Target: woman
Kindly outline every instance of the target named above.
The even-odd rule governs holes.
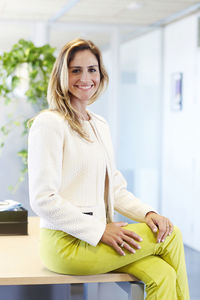
[[[87,106],[95,101],[108,83],[108,76],[102,62],[101,54],[97,47],[90,41],[78,39],[67,43],[63,48],[54,65],[48,88],[48,96],[49,110],[41,112],[35,119],[30,130],[28,163],[29,167],[29,185],[31,206],[41,219],[41,258],[48,269],[59,273],[81,275],[104,273],[112,271],[130,273],[142,280],[146,285],[147,299],[173,300],[178,299],[189,299],[188,285],[185,264],[183,245],[180,231],[171,224],[170,220],[154,212],[153,208],[143,203],[132,194],[126,190],[126,182],[120,172],[115,168],[112,144],[108,125],[102,117],[86,110]],[[140,223],[129,224],[122,222],[113,222],[113,209]]]

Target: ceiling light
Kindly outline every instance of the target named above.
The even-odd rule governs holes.
[[[134,10],[139,9],[143,6],[143,4],[135,1],[133,2],[132,2],[126,7],[130,10]]]

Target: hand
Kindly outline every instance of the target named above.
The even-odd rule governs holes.
[[[106,225],[106,228],[103,235],[100,241],[114,248],[118,254],[125,256],[125,252],[121,249],[124,248],[132,253],[136,253],[135,249],[130,246],[131,245],[135,247],[136,249],[140,249],[141,247],[137,244],[135,240],[140,241],[142,241],[142,238],[135,233],[129,230],[123,228],[123,226],[129,225],[127,224],[129,223],[121,222],[114,222]]]
[[[172,233],[173,231],[173,225],[169,219],[154,212],[150,212],[146,214],[145,219],[146,224],[150,227],[153,232],[157,232],[159,230],[157,237],[157,241],[158,243],[163,242],[165,241],[166,237]]]

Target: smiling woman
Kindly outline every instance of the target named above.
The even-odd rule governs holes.
[[[181,234],[178,228],[174,227],[169,219],[156,213],[153,208],[143,203],[127,190],[125,179],[115,166],[112,143],[108,124],[102,117],[86,110],[87,106],[96,100],[108,82],[108,76],[103,65],[100,51],[92,42],[79,39],[66,44],[63,48],[55,63],[49,83],[48,94],[49,110],[40,113],[35,119],[29,132],[29,149],[28,158],[30,199],[32,208],[41,217],[40,246],[41,258],[46,267],[52,271],[65,274],[86,275],[104,273],[113,271],[131,273],[146,283],[147,299],[169,300],[189,300],[189,296],[183,246]],[[113,222],[114,209],[129,218],[139,222],[135,224],[129,224],[122,222]]]
[[[50,110],[59,112],[68,120],[69,126],[82,137],[88,139],[87,135],[84,130],[81,124],[81,120],[88,119],[88,114],[85,109],[86,105],[93,103],[100,95],[108,84],[108,75],[104,66],[100,50],[91,41],[87,41],[80,39],[76,39],[66,44],[62,49],[57,59],[53,68],[48,88],[48,94],[47,96]]]

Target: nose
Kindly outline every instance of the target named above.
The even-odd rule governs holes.
[[[89,70],[84,70],[81,72],[80,81],[85,82],[89,81],[90,79],[90,75],[88,71]]]

